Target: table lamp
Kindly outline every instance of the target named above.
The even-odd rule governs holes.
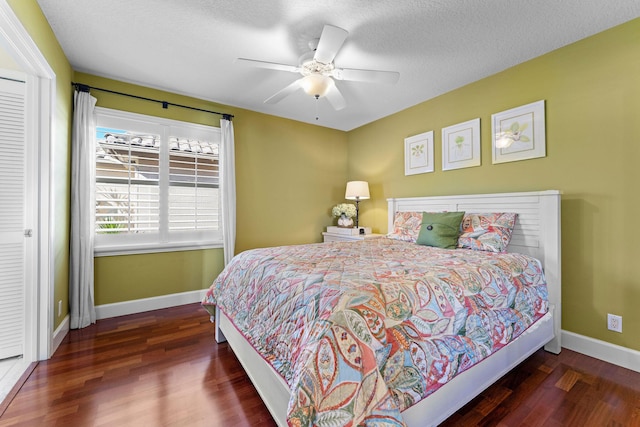
[[[356,228],[360,227],[359,226],[359,201],[362,200],[369,199],[370,195],[368,183],[365,181],[349,181],[347,183],[345,197],[348,200],[355,200],[356,206]]]

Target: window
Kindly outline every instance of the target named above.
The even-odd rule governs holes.
[[[222,246],[219,173],[220,133],[218,128],[192,124],[100,108],[96,108],[97,114],[96,141],[95,208],[95,255],[150,252]]]

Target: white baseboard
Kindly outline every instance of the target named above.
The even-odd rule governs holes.
[[[49,358],[53,355],[65,337],[68,333],[70,329],[70,317],[68,313],[61,323],[56,329],[53,334],[52,346]]]
[[[193,303],[201,301],[207,290],[199,290],[153,297],[116,303],[99,305],[95,307],[97,320],[126,315],[165,308]]]
[[[562,338],[562,347],[574,351],[638,372],[640,372],[640,351],[638,351],[606,342],[563,330],[561,334]]]

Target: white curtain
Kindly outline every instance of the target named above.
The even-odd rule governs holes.
[[[222,227],[224,247],[224,261],[226,266],[230,262],[234,255],[236,232],[236,207],[235,184],[235,176],[234,131],[232,121],[225,118],[220,120],[221,134],[221,181],[222,193],[221,197],[222,217]]]
[[[94,302],[94,260],[93,256],[94,236],[94,220],[95,198],[93,190],[93,184],[95,180],[95,119],[94,110],[96,99],[87,92],[81,91],[74,91],[74,111],[72,132],[71,163],[71,214],[69,292],[70,316],[70,328],[76,329],[88,326],[96,321]]]

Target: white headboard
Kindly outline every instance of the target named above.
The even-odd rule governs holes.
[[[556,190],[547,191],[445,196],[401,198],[388,198],[388,231],[393,230],[394,212],[417,211],[415,212],[464,211],[469,213],[516,212],[518,216],[508,251],[528,254],[540,260],[543,265],[548,286],[550,303],[554,311],[555,332],[556,338],[544,348],[558,354],[560,350],[561,288],[561,265],[560,192]]]

